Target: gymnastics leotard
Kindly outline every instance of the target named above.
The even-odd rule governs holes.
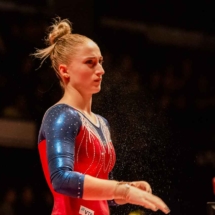
[[[38,144],[39,152],[42,165],[46,180],[54,198],[54,204],[52,212],[52,215],[77,215],[81,214],[90,215],[109,215],[109,209],[108,204],[114,204],[114,201],[109,201],[98,200],[92,201],[82,199],[83,193],[83,186],[85,175],[86,174],[103,179],[108,179],[110,171],[112,170],[116,160],[114,148],[111,141],[108,121],[99,115],[96,115],[97,121],[96,125],[91,122],[87,117],[77,110],[70,106],[65,104],[56,104],[47,110],[43,118],[39,133]]]

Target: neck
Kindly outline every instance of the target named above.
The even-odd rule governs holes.
[[[65,89],[64,95],[63,96],[58,103],[62,103],[67,104],[71,106],[80,111],[89,115],[91,115],[92,96],[93,95],[85,95],[73,88],[71,89]]]

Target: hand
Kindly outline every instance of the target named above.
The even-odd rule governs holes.
[[[166,204],[164,203],[162,199],[148,192],[147,192],[135,187],[130,187],[128,192],[126,196],[126,201],[132,204],[140,205],[148,209],[150,209],[154,211],[160,210],[166,214],[168,214],[170,211]]]
[[[148,182],[144,181],[135,181],[133,182],[129,182],[127,183],[131,186],[133,186],[137,188],[145,191],[149,193],[152,193],[152,191],[151,187]]]
[[[117,199],[123,199],[128,203],[137,205],[142,206],[148,209],[150,209],[154,211],[156,211],[159,209],[165,213],[166,214],[168,214],[170,211],[166,204],[163,201],[163,200],[156,196],[150,193],[143,190],[130,185],[119,182],[119,184],[117,186],[115,191]]]
[[[145,181],[135,181],[133,182],[120,182],[120,184],[127,184],[129,185],[145,191],[151,193],[152,193],[152,190],[150,184]],[[115,199],[115,201],[118,205],[122,205],[127,203],[125,199]]]

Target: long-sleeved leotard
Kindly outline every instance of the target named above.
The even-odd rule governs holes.
[[[108,179],[109,174],[115,163],[115,152],[111,141],[109,128],[107,120],[97,114],[97,125],[94,124],[79,111],[65,104],[57,104],[48,109],[44,116],[39,134],[38,145],[42,165],[46,180],[54,198],[54,206],[52,211],[52,215],[76,215],[80,214],[93,215],[109,215],[109,210],[107,201],[90,201],[82,199],[83,193],[83,186],[85,175],[86,174],[103,179]]]

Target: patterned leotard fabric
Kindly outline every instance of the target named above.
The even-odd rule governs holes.
[[[85,175],[86,174],[103,179],[108,179],[116,160],[114,148],[111,141],[109,126],[107,120],[99,115],[96,115],[97,120],[97,124],[94,124],[80,112],[72,107],[65,104],[56,104],[47,110],[44,116],[39,133],[38,143],[38,147],[41,161],[46,180],[54,198],[54,204],[52,212],[52,215],[77,215],[81,214],[92,215],[109,215],[109,209],[108,205],[112,201],[91,201],[83,199],[83,187]]]

